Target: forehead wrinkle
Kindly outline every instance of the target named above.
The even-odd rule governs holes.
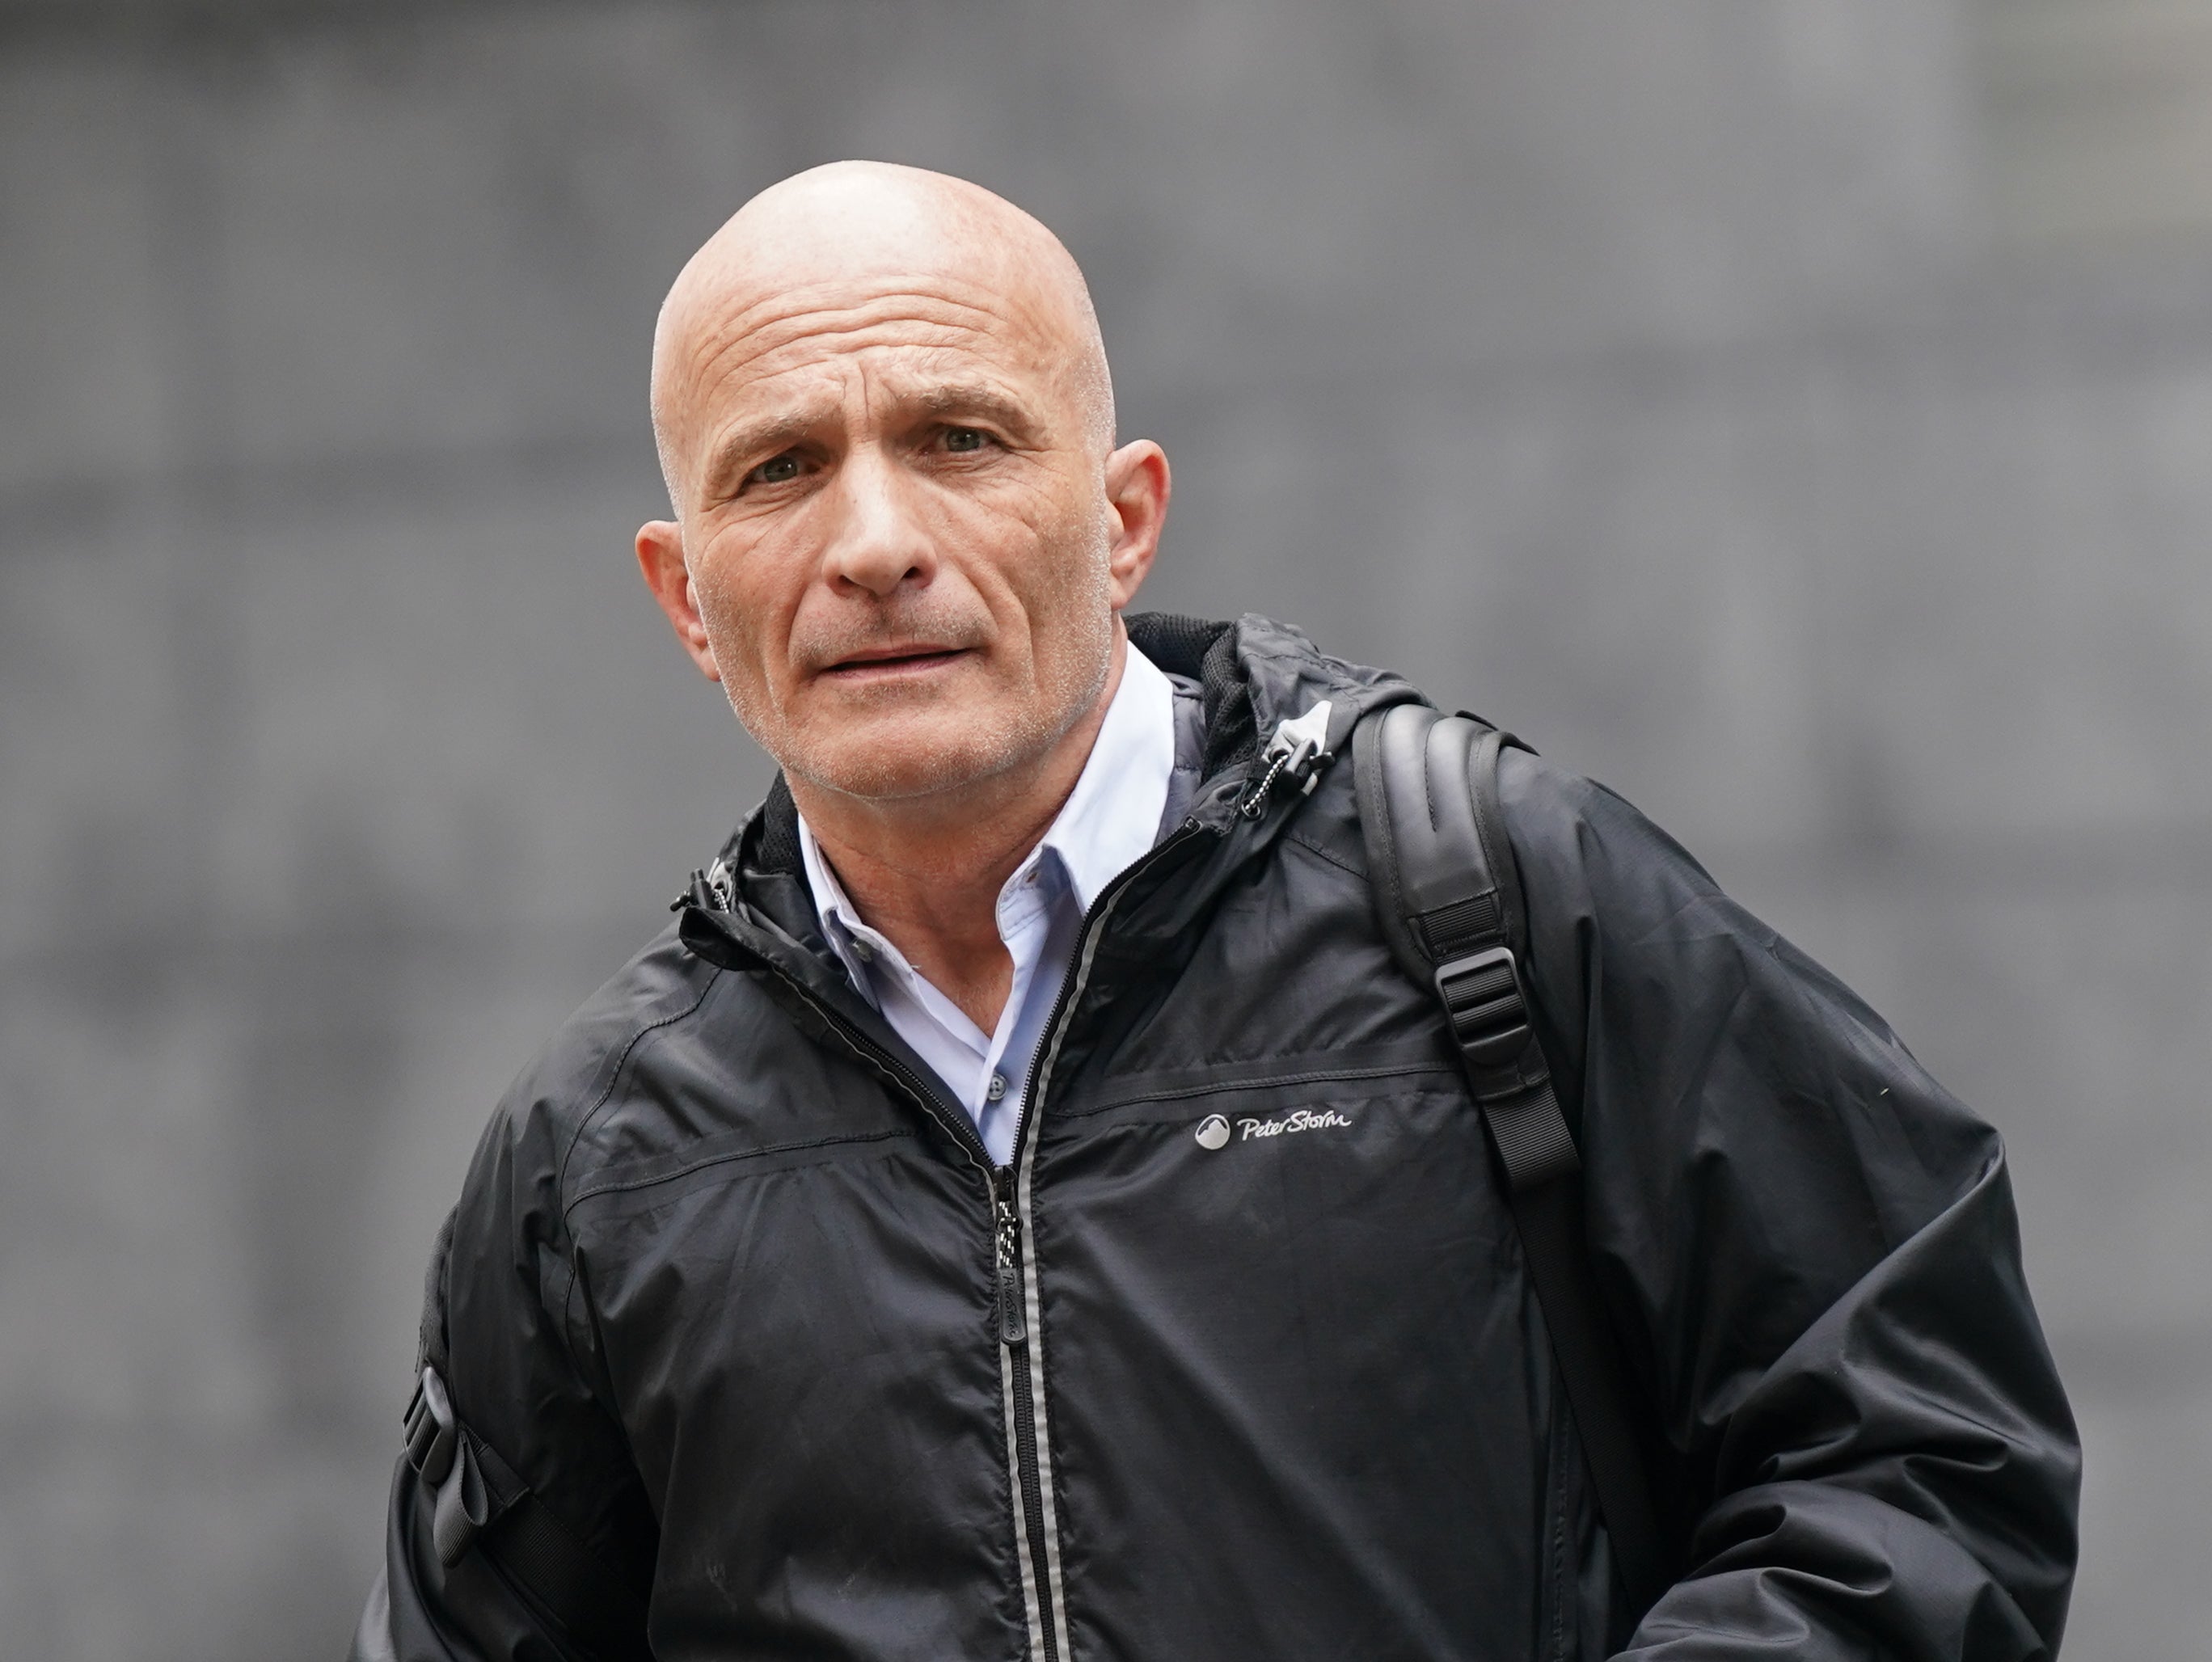
[[[1034,319],[1012,308],[997,309],[945,297],[905,293],[875,296],[857,304],[834,309],[778,306],[776,296],[732,318],[694,353],[694,386],[789,350],[820,342],[823,357],[866,349],[842,344],[872,331],[917,327],[925,337],[916,340],[888,340],[876,344],[887,348],[909,347],[920,350],[966,350],[982,359],[1011,355],[1020,359],[1037,359],[1047,340]]]
[[[993,250],[980,231],[970,237],[916,246],[890,260],[879,252],[859,269],[821,270],[830,253],[810,242],[750,250],[734,249],[686,270],[670,299],[679,337],[708,329],[744,334],[810,317],[826,320],[853,312],[896,312],[910,306],[924,314],[939,308],[973,313],[1044,334],[1085,333],[1089,312],[1036,261],[1006,249]]]
[[[783,323],[816,318],[825,319],[884,318],[900,315],[910,307],[920,316],[939,309],[1007,320],[1028,310],[1002,291],[984,284],[942,278],[933,286],[922,274],[907,273],[910,281],[855,294],[863,282],[855,277],[795,286],[761,281],[766,293],[724,313],[722,326],[736,333],[755,333]],[[852,326],[827,321],[819,327],[831,329]]]
[[[991,356],[988,348],[1000,339],[988,331],[952,323],[925,325],[925,338],[856,339],[884,326],[884,319],[857,321],[834,330],[796,329],[763,338],[761,334],[733,335],[716,343],[697,359],[693,379],[698,384],[735,378],[765,379],[806,367],[894,353],[933,357],[957,354],[975,359]]]

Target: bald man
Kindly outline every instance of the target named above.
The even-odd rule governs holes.
[[[2002,1148],[1845,989],[1723,896],[1704,871],[1622,801],[1254,614],[1230,625],[1127,611],[1158,551],[1170,475],[1158,445],[1117,440],[1106,354],[1075,262],[1036,220],[971,184],[901,167],[845,163],[790,179],[747,203],[683,270],[655,333],[651,408],[672,513],[641,528],[636,557],[682,647],[781,767],[775,787],[678,901],[677,920],[564,1026],[494,1114],[434,1255],[385,1555],[353,1651],[374,1659],[1212,1659],[2029,1658],[2055,1651],[2072,1573],[2078,1447],[2024,1286]]]
[[[735,215],[680,275],[663,311],[654,349],[653,422],[677,519],[647,524],[637,541],[645,576],[695,663],[723,685],[741,722],[780,762],[809,838],[853,908],[982,1033],[994,1031],[1017,967],[996,915],[1000,891],[1067,800],[1116,695],[1128,656],[1120,616],[1151,566],[1168,503],[1170,476],[1159,446],[1140,440],[1115,450],[1110,379],[1087,290],[1073,259],[1042,225],[975,185],[911,170],[848,165],[819,169],[769,191]]]

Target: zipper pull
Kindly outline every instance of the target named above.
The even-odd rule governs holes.
[[[728,862],[718,858],[708,869],[694,871],[686,891],[670,904],[671,912],[679,912],[688,906],[703,911],[734,911],[734,882]]]
[[[1285,774],[1303,784],[1304,794],[1310,794],[1318,781],[1321,768],[1334,760],[1334,755],[1324,749],[1332,708],[1329,700],[1319,701],[1302,716],[1280,721],[1260,759],[1269,765],[1237,807],[1246,819],[1259,819],[1277,782]]]
[[[998,1316],[1000,1337],[1003,1344],[1010,1347],[1023,1345],[1026,1342],[1025,1303],[1018,1268],[1003,1262],[998,1268]]]
[[[1026,1339],[1025,1300],[1018,1263],[1019,1220],[1013,1198],[1012,1171],[1003,1168],[994,1176],[996,1298],[999,1333],[1002,1343],[1010,1347],[1023,1344]]]

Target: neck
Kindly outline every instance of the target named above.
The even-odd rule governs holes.
[[[1079,779],[1123,674],[1127,645],[1117,628],[1111,670],[1097,702],[1051,748],[1031,762],[944,793],[889,802],[851,798],[788,777],[794,801],[860,917],[892,942],[915,967],[987,1033],[994,1029],[1011,989],[1013,961],[999,933],[996,906],[1006,882],[1041,841]]]

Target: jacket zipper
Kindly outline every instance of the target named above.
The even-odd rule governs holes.
[[[1022,1526],[1020,1558],[1034,1662],[1060,1662],[1066,1653],[1066,1615],[1049,1453],[1048,1414],[1044,1399],[1042,1350],[1030,1316],[1040,1306],[1034,1240],[1032,1108],[1043,1099],[1073,1005],[1086,985],[1105,922],[1135,878],[1202,830],[1198,820],[1187,818],[1177,830],[1107,884],[1085,917],[1023,1093],[1011,1159],[993,1173],[997,1231],[1000,1337],[1005,1350],[1010,1450],[1017,1474]]]
[[[969,1117],[953,1112],[938,1092],[896,1057],[819,1000],[789,973],[769,967],[830,1025],[900,1084],[957,1143],[985,1177],[991,1205],[995,1327],[1001,1349],[1001,1376],[1011,1462],[1014,1473],[1018,1546],[1030,1650],[1034,1662],[1063,1662],[1066,1611],[1048,1455],[1048,1424],[1042,1398],[1042,1356],[1030,1328],[1036,1291],[1032,1233],[1024,1196],[1031,1171],[1030,1107],[1041,1100],[1073,1002],[1087,981],[1101,928],[1133,879],[1203,829],[1194,817],[1110,882],[1085,916],[1018,1110],[1012,1156],[1006,1167],[994,1165]]]
[[[795,977],[770,967],[829,1026],[886,1072],[958,1143],[983,1176],[990,1203],[994,1269],[994,1322],[1001,1349],[1002,1410],[1008,1432],[1010,1464],[1014,1477],[1017,1545],[1030,1653],[1040,1662],[1060,1662],[1060,1652],[1045,1624],[1050,1618],[1033,1544],[1042,1538],[1048,1524],[1037,1456],[1031,1380],[1026,1362],[1026,1301],[1020,1265],[1021,1236],[1012,1167],[997,1167],[967,1116],[953,1113],[938,1093],[898,1058],[812,995]]]
[[[1204,830],[1199,819],[1187,816],[1176,830],[1106,885],[1085,914],[1023,1095],[1008,1166],[992,1168],[1000,1340],[1012,1457],[1018,1477],[1021,1530],[1018,1546],[1033,1662],[1063,1662],[1067,1622],[1052,1481],[1042,1337],[1031,1331],[1041,1307],[1034,1240],[1032,1107],[1043,1100],[1072,1009],[1088,980],[1104,924],[1134,879]],[[1330,707],[1322,701],[1301,719],[1311,730],[1301,734],[1293,722],[1281,722],[1261,759],[1270,764],[1237,804],[1240,818],[1261,817],[1279,779],[1286,774],[1310,792],[1320,768],[1334,758],[1321,749]]]
[[[994,1208],[998,1320],[1003,1396],[1018,1525],[1017,1547],[1029,1647],[1033,1662],[1060,1662],[1061,1618],[1055,1606],[1050,1568],[1056,1555],[1046,1550],[1052,1535],[1039,1440],[1040,1432],[1033,1378],[1015,1166],[994,1170],[992,1183]]]

